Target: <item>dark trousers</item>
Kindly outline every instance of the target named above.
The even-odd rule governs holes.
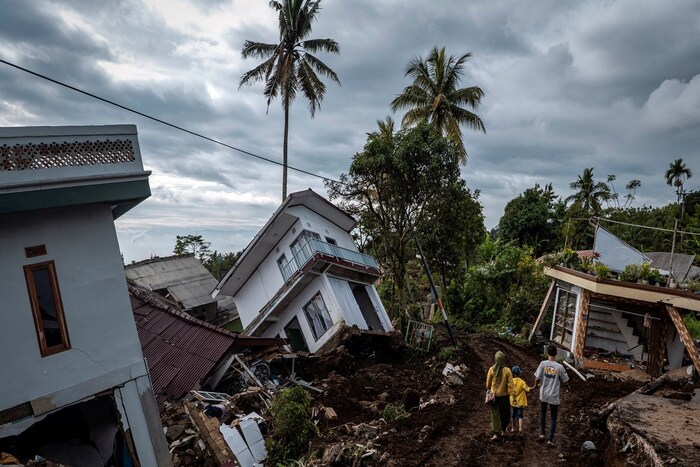
[[[545,402],[541,402],[540,421],[540,434],[543,436],[547,435],[545,431],[546,423],[547,409],[549,406],[550,412],[550,430],[548,440],[553,440],[556,427],[559,406],[554,404],[549,404]]]
[[[500,422],[501,431],[505,432],[507,427],[509,426],[511,413],[510,399],[508,395],[503,396],[495,396],[495,404],[498,410]]]

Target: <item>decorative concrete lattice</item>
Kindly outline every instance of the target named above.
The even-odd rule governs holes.
[[[65,143],[16,144],[11,146],[5,145],[0,146],[0,171],[27,170],[60,167],[126,163],[134,161],[135,157],[132,141],[128,140],[97,140],[99,141],[63,142]]]

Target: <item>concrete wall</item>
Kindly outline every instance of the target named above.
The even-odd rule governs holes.
[[[283,328],[296,316],[299,322],[310,352],[316,352],[324,343],[328,341],[339,328],[344,321],[342,313],[334,296],[331,289],[327,287],[327,283],[321,275],[312,280],[306,288],[295,299],[280,316],[280,319],[274,323],[263,333],[263,337],[273,337],[279,334],[283,337],[287,337]],[[317,292],[320,292],[326,305],[333,324],[316,342],[314,339],[313,334],[308,321],[302,309],[313,297]]]
[[[0,352],[3,356],[0,390],[0,410],[60,392],[62,397],[54,403],[69,403],[71,398],[80,399],[88,389],[94,393],[145,373],[145,369],[128,296],[119,248],[109,206],[93,205],[76,208],[65,208],[0,216],[0,312]],[[23,265],[54,260],[63,305],[71,349],[42,359],[23,270]],[[45,244],[48,255],[26,259],[24,247]],[[53,401],[46,400],[49,409]]]
[[[294,206],[287,209],[288,213],[300,218],[293,226],[279,241],[277,247],[273,249],[234,297],[235,302],[244,328],[248,326],[255,318],[258,312],[277,292],[284,284],[283,276],[276,261],[284,254],[287,260],[291,259],[293,255],[290,245],[304,229],[320,234],[322,241],[326,241],[326,236],[336,240],[338,246],[355,251],[358,250],[350,234],[316,213],[303,206]]]

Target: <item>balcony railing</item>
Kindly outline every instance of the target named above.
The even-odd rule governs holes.
[[[312,258],[317,253],[328,255],[363,266],[379,269],[377,261],[371,256],[367,255],[316,239],[311,238],[300,249],[281,269],[285,283]]]

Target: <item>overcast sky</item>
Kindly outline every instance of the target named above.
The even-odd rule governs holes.
[[[342,53],[320,57],[338,73],[342,87],[330,83],[320,111],[312,120],[302,98],[293,103],[290,128],[290,164],[334,179],[348,169],[352,155],[362,149],[366,136],[389,112],[389,102],[409,83],[403,76],[408,60],[437,46],[446,46],[448,54],[472,53],[461,84],[481,86],[486,94],[478,111],[488,131],[486,136],[464,129],[469,162],[461,171],[469,187],[480,190],[488,229],[496,225],[508,201],[530,186],[552,182],[558,194],[569,196],[569,183],[588,166],[599,179],[616,173],[620,188],[631,179],[642,180],[636,204],[665,204],[676,198],[661,176],[671,160],[681,157],[699,175],[686,187],[700,189],[700,0],[526,1],[325,0],[312,36],[336,39]],[[114,2],[0,0],[0,58],[266,157],[281,161],[283,119],[279,101],[267,110],[261,84],[237,89],[241,75],[259,62],[240,57],[243,40],[277,41],[276,18],[265,0],[130,0]],[[281,168],[252,159],[99,102],[0,64],[0,126],[136,123],[145,167],[151,171],[152,197],[116,222],[125,261],[171,254],[176,235],[201,234],[220,252],[242,250],[277,207],[281,196]],[[310,187],[326,195],[321,180],[290,172],[290,192]]]

